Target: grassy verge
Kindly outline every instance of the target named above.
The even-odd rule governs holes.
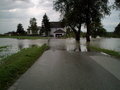
[[[13,84],[28,68],[40,57],[38,56],[41,56],[44,51],[48,49],[48,46],[46,45],[42,45],[44,46],[38,47],[37,46],[21,50],[21,51],[8,57],[4,59],[3,58],[3,62],[0,66],[0,90],[7,90],[7,88]]]
[[[22,39],[48,39],[48,37],[44,37],[36,36],[0,36],[0,38],[9,38]]]
[[[89,46],[90,49],[96,51],[103,52],[115,57],[120,58],[120,52],[118,52],[111,50],[100,48],[93,46]]]

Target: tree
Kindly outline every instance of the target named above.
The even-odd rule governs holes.
[[[87,30],[86,39],[89,43],[90,42],[91,28],[91,24],[94,22],[101,22],[101,17],[102,19],[105,15],[109,15],[110,14],[110,10],[108,4],[108,0],[83,0],[83,7],[85,12],[84,12],[86,20],[85,19],[85,23],[87,27]]]
[[[64,23],[65,21],[66,26],[69,26],[72,30],[74,32],[76,41],[79,42],[80,40],[81,25],[83,22],[84,18],[83,17],[83,12],[82,14],[83,10],[81,0],[77,1],[79,0],[56,0],[54,3],[54,8],[55,10],[60,12],[62,16]]]
[[[33,34],[38,34],[38,28],[36,20],[36,18],[31,18],[30,21],[30,25],[28,29],[30,31],[31,29],[32,33]]]
[[[97,35],[101,37],[102,37],[106,36],[107,32],[105,28],[101,27],[97,29]]]
[[[91,28],[91,33],[92,37],[96,38],[96,36],[102,36],[100,37],[106,36],[107,32],[106,30],[101,23],[102,22],[94,22],[90,25],[92,25]]]
[[[20,35],[23,35],[27,32],[25,32],[23,27],[21,23],[20,22],[17,26],[17,30],[16,33]]]
[[[114,34],[120,36],[120,22],[115,29]]]
[[[47,15],[46,14],[43,16],[42,25],[42,29],[46,36],[50,36],[50,23]]]
[[[79,39],[81,27],[81,26],[84,22],[87,28],[86,40],[89,42],[90,42],[91,27],[91,23],[97,20],[98,21],[100,21],[104,16],[109,14],[110,10],[108,7],[108,0],[56,0],[54,3],[54,7],[56,10],[57,11],[61,12],[62,15],[66,22],[72,29],[75,34],[77,42],[78,40],[79,42]]]

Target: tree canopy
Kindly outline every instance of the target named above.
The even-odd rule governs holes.
[[[20,22],[17,26],[17,30],[16,33],[20,35],[24,35],[25,33],[24,29],[21,23]]]
[[[91,36],[95,38],[97,37],[95,36],[101,36],[102,37],[106,35],[107,33],[106,29],[103,27],[102,23],[97,21],[98,22],[92,22],[91,27],[92,31],[91,32]]]
[[[60,12],[62,16],[62,17],[65,21],[67,24],[68,25],[71,27],[74,32],[75,32],[76,36],[78,35],[79,36],[78,34],[80,34],[81,26],[83,24],[85,24],[87,28],[86,40],[89,42],[90,41],[90,37],[89,37],[91,33],[90,34],[91,30],[91,23],[96,21],[101,22],[101,18],[105,17],[104,16],[109,14],[110,10],[108,6],[108,0],[57,0],[54,2],[54,6],[55,10]]]
[[[81,7],[82,7],[82,2],[81,4],[80,0],[79,1],[77,0],[56,0],[54,3],[54,8],[55,10],[60,12],[64,23],[71,28],[74,33],[76,37],[75,37],[78,42],[80,39],[81,24],[83,23],[83,17],[82,19],[83,15],[83,12],[82,14],[83,10]]]
[[[47,15],[46,14],[43,16],[42,25],[42,32],[45,33],[45,36],[49,36],[50,34],[50,23]]]
[[[28,27],[28,31],[30,31],[31,29],[32,33],[33,34],[38,34],[38,28],[37,24],[36,20],[37,22],[36,18],[31,18],[30,21],[30,26]]]

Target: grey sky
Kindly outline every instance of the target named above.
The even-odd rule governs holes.
[[[0,0],[0,33],[5,33],[9,31],[16,31],[16,28],[18,23],[22,23],[24,28],[26,29],[24,30],[26,30],[29,24],[29,22],[30,18],[34,17],[37,18],[37,22],[39,26],[41,25],[41,21],[44,14],[47,13],[48,17],[49,17],[50,21],[59,21],[60,15],[59,13],[54,10],[53,9],[53,0]],[[115,26],[119,23],[119,19],[120,20],[118,16],[119,16],[119,11],[115,11],[115,9],[110,16],[108,16],[102,21],[105,28],[109,31],[113,31]],[[112,2],[114,1],[112,0],[111,0]]]

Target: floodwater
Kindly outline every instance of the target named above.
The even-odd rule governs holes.
[[[35,45],[40,46],[46,43],[48,43],[48,40],[46,39],[29,40],[27,39],[22,40],[20,39],[14,39],[4,38],[0,38],[0,47],[3,46],[7,46],[7,48],[5,48],[1,51],[0,49],[0,59],[1,59],[19,51],[24,48],[27,48]],[[81,38],[80,43],[81,44],[76,43],[75,39],[71,38],[67,38],[69,39],[53,39],[52,38],[49,43],[50,47],[54,50],[57,49],[69,51],[77,51],[81,50],[83,52],[87,52],[88,50],[86,43],[86,42],[85,38]],[[100,38],[98,39],[91,39],[91,43],[90,44],[94,46],[96,46],[102,48],[108,49],[110,50],[114,50],[120,52],[120,39],[118,38]],[[52,40],[54,41],[51,42],[51,40]]]
[[[101,48],[112,50],[120,52],[120,38],[95,38],[97,39],[92,38],[90,44],[91,45],[96,47]],[[77,49],[75,48],[79,49],[79,43],[78,46],[75,40],[76,39],[71,38],[67,39],[66,41],[67,45],[66,43],[67,47],[67,51],[69,51],[72,50],[70,51]],[[84,52],[88,51],[88,47],[87,49],[86,45],[87,47],[86,40],[85,38],[81,38],[80,43],[80,49],[83,53]]]
[[[98,47],[107,49],[116,51],[120,52],[120,38],[100,38],[98,39],[92,39],[91,44],[92,45]]]
[[[95,38],[97,39],[92,38],[90,44],[90,45],[101,48],[112,50],[120,52],[120,38]],[[71,38],[67,39],[66,40],[66,50],[69,51],[76,50],[76,48],[79,49],[79,44],[76,43],[75,39]],[[80,43],[80,49],[83,53],[84,52],[88,51],[88,48],[86,47],[87,43],[86,45],[86,39],[85,38],[81,38]]]
[[[43,39],[31,40],[23,39],[25,40],[19,39],[14,39],[4,38],[0,38],[0,47],[3,46],[7,46],[7,48],[3,48],[0,52],[0,59],[1,59],[8,56],[9,55],[14,54],[12,53],[16,53],[21,50],[21,49],[30,47],[35,45],[40,46],[46,43],[47,43],[48,40],[47,39]]]

